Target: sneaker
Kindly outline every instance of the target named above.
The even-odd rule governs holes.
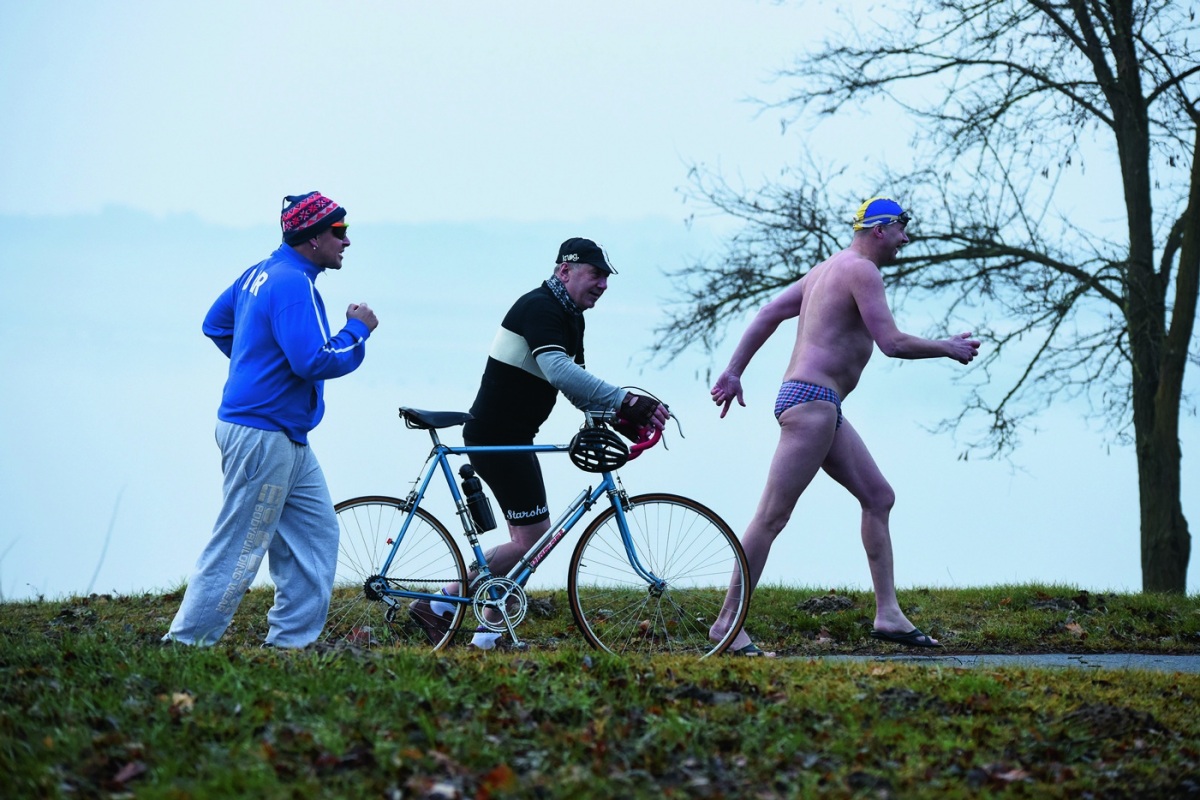
[[[493,631],[482,625],[477,627],[470,643],[470,647],[480,650],[486,651],[496,649],[501,649],[503,640],[501,632]]]
[[[476,630],[472,640],[468,645],[471,649],[484,652],[506,652],[523,651],[528,647],[524,641],[519,646],[513,644],[509,637],[501,633],[493,631],[483,626],[479,626]]]
[[[409,608],[409,617],[425,634],[431,645],[437,645],[445,636],[453,620],[453,613],[438,614],[433,611],[430,601],[425,598],[414,602]]]

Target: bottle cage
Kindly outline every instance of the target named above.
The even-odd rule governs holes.
[[[601,425],[583,427],[572,439],[568,450],[571,461],[584,472],[600,473],[617,469],[624,465],[629,459],[629,449],[623,440],[611,428]]]

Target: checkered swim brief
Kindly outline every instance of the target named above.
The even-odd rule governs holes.
[[[837,409],[837,429],[842,423],[841,399],[835,391],[819,385],[798,381],[786,381],[782,385],[776,401],[774,412],[777,419],[785,411],[794,406],[816,400],[826,401],[834,404]]]

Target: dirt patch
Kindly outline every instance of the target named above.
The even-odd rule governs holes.
[[[855,608],[855,603],[851,598],[834,594],[828,594],[812,597],[798,604],[797,608],[815,615],[833,613],[849,610]]]

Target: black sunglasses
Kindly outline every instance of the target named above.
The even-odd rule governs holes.
[[[337,223],[330,227],[331,234],[336,238],[340,240],[344,240],[347,234],[348,226],[347,224]]]

